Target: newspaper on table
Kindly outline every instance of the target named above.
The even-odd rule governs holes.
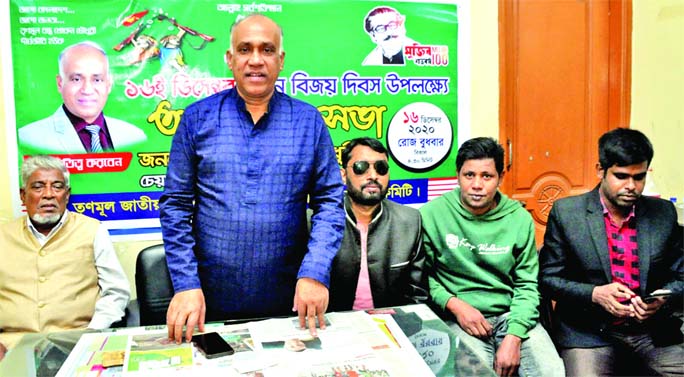
[[[312,337],[307,329],[300,329],[298,318],[277,318],[237,325],[206,324],[205,332],[217,332],[235,349],[235,354],[214,359],[207,359],[190,343],[177,344],[168,340],[166,327],[140,327],[100,333],[89,333],[82,336],[56,376],[89,376],[96,372],[100,376],[124,376],[147,375],[154,371],[155,376],[195,375],[212,371],[223,376],[264,376],[350,377],[366,375],[381,376],[431,376],[432,372],[396,323],[390,314],[369,314],[365,312],[326,313],[326,328],[317,330],[317,337]]]

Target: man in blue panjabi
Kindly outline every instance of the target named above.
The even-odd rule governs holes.
[[[231,28],[231,44],[226,57],[237,87],[216,94],[192,104],[186,109],[172,142],[164,194],[160,201],[162,230],[169,269],[175,292],[167,313],[168,335],[179,343],[184,336],[189,341],[196,324],[202,332],[205,320],[211,320],[284,315],[297,310],[301,327],[307,322],[312,335],[316,333],[316,319],[324,327],[323,315],[327,309],[330,265],[339,248],[344,229],[343,188],[336,156],[328,129],[316,108],[275,90],[275,83],[283,65],[282,30],[274,21],[263,15],[253,14],[235,22]],[[306,212],[307,200],[313,212],[311,233],[307,229]]]

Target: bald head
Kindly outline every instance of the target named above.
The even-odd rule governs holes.
[[[279,45],[278,54],[280,54],[284,51],[283,44],[283,32],[281,26],[274,21],[270,18],[262,14],[258,13],[254,13],[246,16],[241,15],[236,18],[235,22],[231,25],[230,32],[230,41],[229,52],[234,53],[235,40],[234,39],[235,35],[235,31],[238,27],[247,26],[253,23],[258,23],[263,25],[267,27],[273,27],[277,30],[279,37]]]
[[[105,65],[105,69],[109,75],[109,66],[108,57],[104,49],[97,43],[90,41],[83,41],[72,45],[71,45],[62,50],[58,57],[59,74],[63,79],[65,76],[65,65],[73,56],[80,57],[81,55],[90,54],[101,55],[102,60]]]

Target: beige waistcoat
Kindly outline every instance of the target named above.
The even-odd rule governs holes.
[[[93,242],[99,225],[98,221],[69,211],[67,220],[42,248],[28,228],[25,216],[6,224],[0,226],[0,330],[0,343],[14,343],[17,337],[9,334],[15,332],[47,332],[86,327],[94,313],[95,304],[99,296],[98,277],[94,259]]]

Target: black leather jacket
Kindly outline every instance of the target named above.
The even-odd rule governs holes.
[[[420,214],[416,209],[398,204],[384,199],[373,215],[373,219],[369,225],[367,244],[369,274],[374,306],[377,308],[423,302],[428,299],[426,276],[423,272],[425,255],[422,245],[422,224]],[[341,247],[333,262],[331,273],[329,311],[351,310],[354,302],[360,267],[361,248],[359,232],[355,225],[356,221],[350,206],[349,198],[345,196],[346,227]]]

